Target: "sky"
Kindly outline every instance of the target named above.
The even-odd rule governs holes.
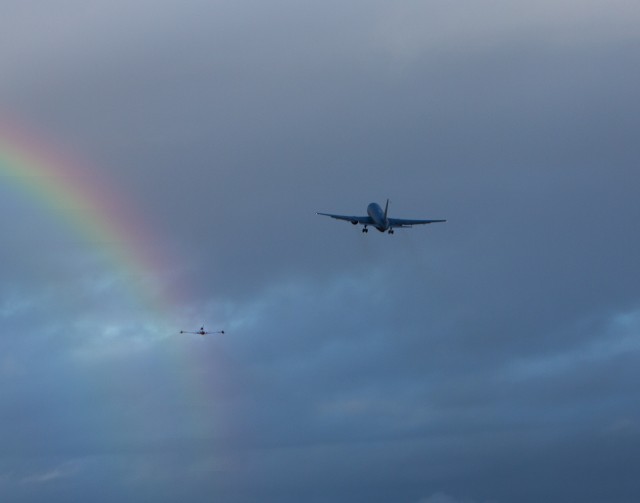
[[[0,477],[0,497],[13,502],[113,501],[494,503],[537,502],[627,503],[638,500],[640,451],[640,310],[638,169],[640,117],[640,9],[627,0],[344,1],[62,0],[52,2],[3,0],[0,21]],[[364,215],[368,204],[388,200],[391,217],[448,219],[446,223],[398,230],[391,236],[319,216],[315,212]],[[178,332],[202,327],[226,333],[202,337]]]

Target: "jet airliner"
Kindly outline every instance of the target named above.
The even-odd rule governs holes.
[[[224,330],[216,331],[205,331],[204,326],[203,326],[197,331],[186,331],[182,330],[181,329],[180,334],[194,334],[203,336],[209,334],[225,334]]]
[[[387,199],[384,211],[376,202],[370,203],[367,208],[367,216],[351,216],[330,214],[317,212],[318,215],[328,216],[335,219],[348,221],[355,225],[360,224],[364,226],[362,232],[367,234],[369,224],[381,232],[386,232],[393,234],[395,228],[402,228],[411,227],[415,225],[429,224],[434,223],[445,222],[447,221],[442,219],[436,220],[425,220],[390,218],[388,215],[389,200]]]

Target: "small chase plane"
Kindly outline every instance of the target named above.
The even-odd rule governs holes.
[[[445,222],[447,221],[442,219],[436,220],[428,220],[389,218],[388,213],[389,201],[388,198],[384,210],[375,202],[369,204],[367,208],[367,216],[351,216],[330,214],[317,212],[318,215],[328,216],[335,219],[348,221],[355,225],[359,224],[364,225],[362,232],[367,234],[369,225],[375,227],[378,231],[393,234],[395,228],[406,228],[415,225],[429,224],[434,223]]]
[[[194,334],[203,336],[210,334],[225,334],[224,330],[218,331],[209,332],[204,330],[204,326],[203,326],[197,331],[185,331],[181,330],[179,334]]]

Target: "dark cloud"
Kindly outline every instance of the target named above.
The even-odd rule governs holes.
[[[0,192],[2,227],[0,305],[1,337],[0,493],[12,501],[67,501],[92,493],[97,501],[393,501],[432,503],[535,501],[629,502],[637,495],[638,428],[637,383],[638,280],[636,266],[640,243],[634,231],[640,212],[635,186],[638,151],[637,13],[624,2],[537,3],[361,3],[149,2],[46,6],[38,10],[10,1],[2,18],[0,103],[7,125],[20,122],[101,173],[138,214],[117,210],[144,232],[127,236],[157,264],[146,271],[124,266],[112,252],[135,245],[85,237],[32,194],[3,177]],[[449,222],[380,236],[318,215],[314,212],[363,213],[368,202],[389,199],[395,217],[446,218]],[[203,325],[225,336],[179,336],[178,331]]]

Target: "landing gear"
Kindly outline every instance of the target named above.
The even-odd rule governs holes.
[[[368,228],[365,226],[362,230],[363,233],[368,233]]]
[[[388,234],[392,235],[393,233],[394,235],[394,231],[393,229],[389,229],[388,232]]]

